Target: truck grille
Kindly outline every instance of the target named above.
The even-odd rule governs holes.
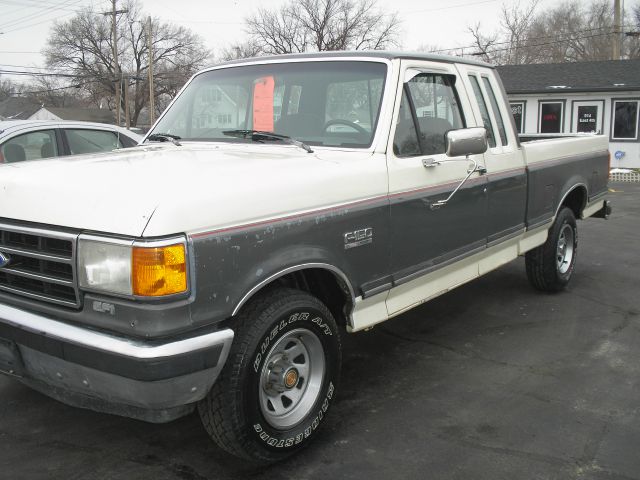
[[[8,260],[8,264],[0,268],[0,291],[60,305],[77,308],[81,305],[76,272],[76,247],[77,235],[68,233],[0,223],[0,265],[4,264],[3,259]]]

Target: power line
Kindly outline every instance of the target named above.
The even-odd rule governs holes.
[[[39,18],[47,16],[56,11],[68,6],[76,5],[83,0],[65,0],[62,4],[52,7],[39,7],[41,8],[45,8],[45,11],[28,14],[20,18],[12,20],[6,21],[0,24],[0,28],[11,28],[29,21]]]
[[[527,44],[522,46],[522,48],[527,48],[545,46],[563,43],[570,40],[578,40],[582,39],[593,38],[603,36],[608,36],[612,34],[610,31],[606,33],[596,34],[592,35],[570,38],[565,39],[552,42],[541,43],[537,44]],[[485,55],[491,53],[496,53],[510,50],[514,47],[509,47],[505,48],[488,50],[483,51],[472,54],[473,55]]]
[[[562,33],[526,38],[527,41],[537,40],[567,36],[588,32],[607,29],[611,29],[613,27],[593,27],[595,28],[583,29],[572,32]],[[471,45],[433,50],[429,52],[434,53],[452,52],[458,50],[478,48],[478,44],[473,44]],[[513,41],[504,41],[502,42],[491,43],[491,47],[499,45],[506,45],[514,43]],[[557,40],[557,43],[561,43],[567,41],[568,39]],[[614,32],[608,32],[601,35],[610,35]],[[625,25],[620,28],[628,28],[632,26]],[[522,46],[528,46],[527,44]]]

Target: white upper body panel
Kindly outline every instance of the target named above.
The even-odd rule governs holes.
[[[197,233],[283,217],[387,194],[386,162],[384,156],[366,152],[317,149],[313,154],[290,145],[185,143],[181,146],[166,143],[161,145],[150,145],[107,153],[0,165],[0,217],[123,235],[152,237],[186,232]]]

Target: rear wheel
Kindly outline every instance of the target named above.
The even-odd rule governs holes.
[[[334,397],[340,373],[341,349],[337,326],[329,310],[316,298],[304,292],[291,289],[276,289],[265,293],[251,302],[238,316],[232,348],[223,371],[208,395],[198,406],[201,419],[208,433],[219,446],[234,455],[261,462],[274,462],[291,455],[311,441],[325,417]]]
[[[549,236],[544,244],[526,253],[526,270],[529,281],[538,290],[549,292],[556,292],[564,288],[569,282],[573,272],[577,255],[578,239],[576,220],[571,208],[563,207],[559,212],[549,232]]]

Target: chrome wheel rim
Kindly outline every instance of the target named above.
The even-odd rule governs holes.
[[[565,224],[562,228],[558,239],[556,255],[558,273],[564,274],[568,272],[571,266],[575,250],[574,239],[574,233],[573,229],[569,224]]]
[[[312,409],[318,398],[325,372],[325,357],[321,342],[317,336],[307,329],[295,329],[287,333],[272,346],[267,355],[260,374],[259,399],[262,415],[271,426],[278,429],[288,429],[296,425],[303,420]]]

